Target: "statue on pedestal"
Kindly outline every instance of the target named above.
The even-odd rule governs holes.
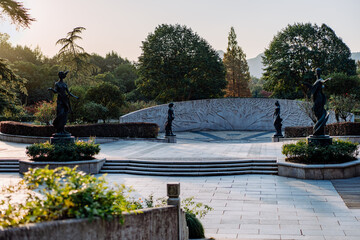
[[[276,101],[275,104],[276,107],[273,115],[274,121],[274,126],[276,130],[276,135],[275,133],[274,137],[283,137],[281,129],[282,125],[282,120],[280,116],[280,105],[278,101]]]
[[[331,78],[324,80],[321,77],[321,69],[317,68],[315,72],[316,78],[317,78],[313,85],[308,84],[310,89],[311,97],[313,104],[312,109],[316,119],[317,120],[313,128],[313,135],[309,136],[307,139],[308,144],[311,144],[325,146],[332,144],[332,138],[325,134],[325,129],[326,123],[329,117],[329,113],[325,110],[326,98],[322,91],[323,85],[326,81],[331,80]]]
[[[317,79],[311,87],[310,89],[312,102],[313,102],[313,106],[312,109],[314,113],[317,120],[316,124],[314,125],[313,132],[313,136],[324,136],[325,134],[325,126],[327,121],[329,117],[329,112],[328,114],[324,107],[326,103],[326,98],[323,92],[322,93],[323,84],[327,81],[331,79],[329,78],[325,80],[324,81],[321,77],[321,69],[317,67],[316,71],[316,75]]]
[[[172,129],[172,121],[175,119],[173,107],[174,105],[175,104],[171,103],[167,106],[169,106],[168,112],[167,123],[166,121],[165,132],[166,130],[165,136],[177,136],[173,134]]]
[[[55,127],[57,136],[62,135],[66,135],[66,136],[70,135],[69,133],[65,131],[65,126],[67,122],[69,112],[71,112],[71,108],[70,103],[69,96],[71,96],[77,99],[79,99],[79,98],[71,93],[68,89],[67,85],[64,81],[64,79],[69,71],[63,72],[62,71],[58,73],[59,79],[55,84],[55,88],[49,88],[48,90],[52,91],[53,93],[58,94],[57,98],[56,117],[53,122],[53,126]]]

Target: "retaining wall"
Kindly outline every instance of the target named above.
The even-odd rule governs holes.
[[[56,240],[71,239],[94,240],[112,239],[131,240],[137,239],[158,240],[162,239],[171,240],[178,240],[179,231],[178,210],[176,206],[170,206],[161,208],[143,209],[143,213],[134,213],[124,214],[125,221],[122,225],[118,219],[107,221],[97,218],[91,222],[87,219],[73,219],[47,222],[36,224],[30,224],[20,227],[6,229],[0,232],[0,239],[15,240]],[[181,240],[188,239],[185,235]]]
[[[173,122],[173,131],[225,130],[246,130],[269,131],[275,131],[273,124],[273,115],[275,108],[275,102],[277,99],[255,98],[224,98],[220,99],[197,100],[191,101],[175,102],[174,107],[175,119]],[[161,133],[163,132],[167,118],[168,104],[164,104],[153,107],[144,109],[127,114],[120,118],[120,122],[149,122],[159,124]],[[281,107],[281,117],[283,120],[283,127],[294,126],[312,126],[313,124],[310,118],[301,110],[299,105],[302,101],[278,99]],[[330,116],[328,123],[336,122],[333,112]]]

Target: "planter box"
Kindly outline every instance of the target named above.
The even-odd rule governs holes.
[[[145,209],[141,210],[143,213],[128,213],[124,214],[124,224],[120,223],[118,218],[108,221],[97,218],[90,222],[89,219],[72,219],[46,222],[35,224],[30,224],[18,227],[6,229],[0,232],[0,239],[17,240],[21,240],[25,239],[30,240],[55,240],[72,239],[93,240],[116,239],[127,240],[140,239],[157,240],[161,239],[172,240],[178,240],[179,234],[179,220],[177,207],[173,206],[166,206],[168,207]],[[180,240],[186,240],[188,236],[184,236]],[[186,220],[184,216],[183,221]]]
[[[278,160],[278,175],[281,176],[297,178],[302,179],[325,180],[350,178],[360,176],[360,160],[357,160],[345,163],[337,164],[303,164],[287,162],[283,159]]]
[[[78,165],[77,170],[79,170],[89,174],[98,174],[106,160],[105,158],[103,159],[99,159],[87,160],[80,161],[58,162],[49,162],[41,161],[23,160],[19,160],[19,173],[23,174],[29,170],[29,168],[43,168],[48,165],[50,169],[54,169],[58,167],[62,167],[66,166],[72,168]]]

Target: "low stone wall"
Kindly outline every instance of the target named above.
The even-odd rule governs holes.
[[[73,168],[77,165],[77,170],[82,171],[89,174],[98,174],[100,171],[106,160],[105,158],[103,159],[98,159],[79,161],[57,162],[34,161],[30,160],[19,160],[19,173],[23,174],[23,173],[27,172],[30,168],[43,168],[48,165],[50,169],[54,169],[58,167],[64,167],[64,166],[68,167]]]
[[[360,160],[357,160],[345,163],[337,164],[303,164],[287,162],[283,159],[279,159],[278,162],[278,175],[281,176],[297,178],[302,179],[325,180],[350,178],[360,176]]]
[[[273,124],[273,115],[275,107],[275,102],[277,99],[255,98],[223,98],[221,99],[195,100],[193,101],[175,102],[174,105],[175,120],[173,122],[173,131],[223,130],[248,130],[275,131]],[[158,124],[162,133],[167,120],[168,104],[161,105],[136,111],[125,115],[120,118],[120,122],[149,122]],[[278,99],[281,108],[281,117],[283,120],[283,128],[289,126],[310,126],[313,124],[310,118],[301,110],[299,106],[302,102],[293,100]],[[336,122],[333,114],[331,114],[328,123]]]
[[[178,209],[174,206],[168,206],[168,207],[145,209],[140,213],[129,213],[124,215],[125,219],[124,224],[120,224],[119,219],[108,221],[97,218],[90,222],[88,219],[76,219],[56,221],[47,222],[36,224],[30,224],[19,227],[6,229],[0,232],[0,239],[17,240],[21,240],[25,239],[30,240],[56,240],[71,239],[94,240],[112,239],[131,240],[137,239],[156,240],[164,239],[169,240],[178,240],[179,230]],[[188,239],[185,237],[180,240]]]

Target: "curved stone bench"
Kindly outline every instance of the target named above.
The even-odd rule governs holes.
[[[297,178],[301,179],[324,180],[339,179],[350,178],[360,176],[360,159],[349,162],[337,164],[304,164],[287,162],[283,159],[278,159],[278,175],[281,176]]]

